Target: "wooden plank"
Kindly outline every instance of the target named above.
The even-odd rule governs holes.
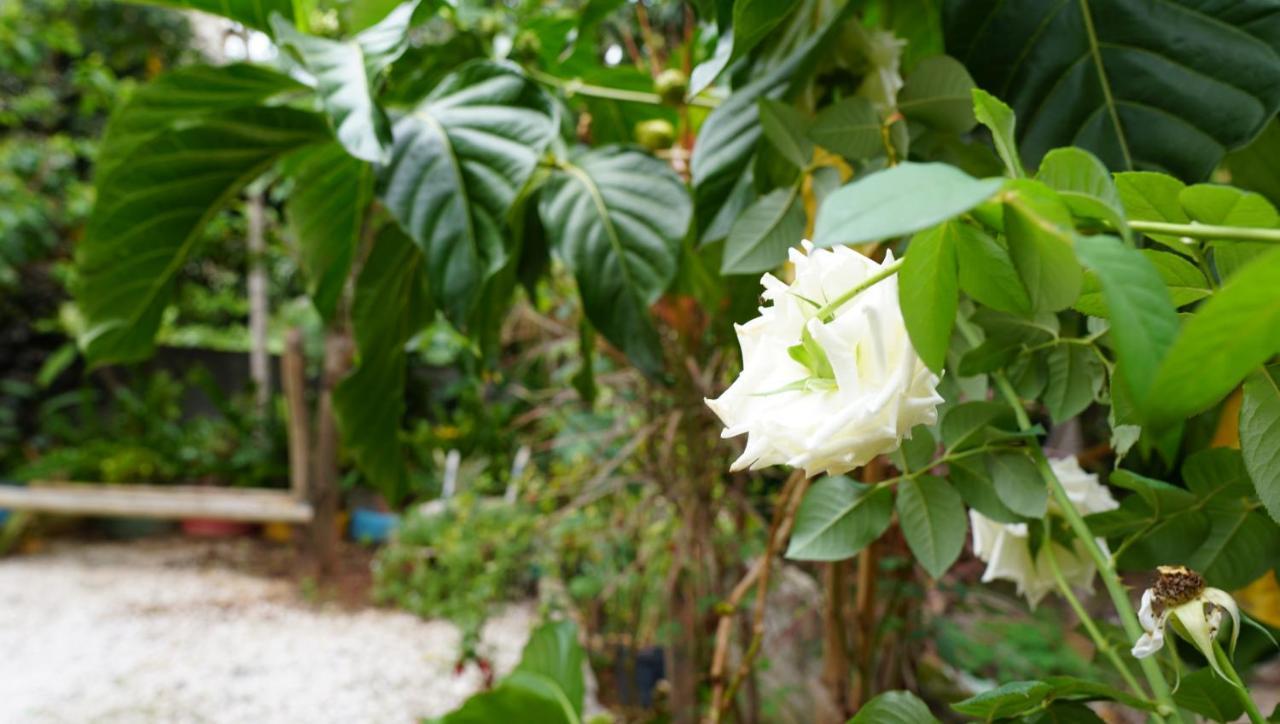
[[[288,429],[288,453],[292,493],[301,500],[309,499],[310,449],[310,422],[306,400],[305,377],[305,364],[301,332],[297,327],[287,331],[284,352],[281,359],[281,380],[286,401]]]
[[[0,508],[68,514],[176,519],[187,518],[209,518],[255,522],[271,521],[305,523],[313,518],[311,505],[283,491],[174,486],[112,485],[85,483],[36,483],[26,486],[0,485]]]

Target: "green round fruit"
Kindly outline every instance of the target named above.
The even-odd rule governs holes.
[[[651,151],[661,150],[671,147],[675,140],[676,135],[674,126],[668,121],[664,119],[651,119],[637,123],[634,129],[634,134],[637,142],[645,148]]]
[[[654,80],[654,89],[666,105],[682,105],[685,100],[685,96],[688,90],[688,79],[684,73],[675,69],[668,69],[661,72]]]

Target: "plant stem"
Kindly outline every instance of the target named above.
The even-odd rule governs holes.
[[[1031,441],[1028,446],[1036,466],[1067,522],[1092,559],[1114,605],[1125,633],[1130,641],[1135,641],[1141,636],[1142,631],[1128,594],[1111,564],[1109,557],[1101,550],[1087,524],[1074,506],[1050,465],[1038,442]],[[1141,667],[1157,702],[1161,705],[1161,714],[1171,717],[1175,721],[1182,721],[1171,695],[1169,685],[1154,659],[1149,657],[1140,660]],[[992,378],[1001,394],[1014,410],[1020,429],[1031,429],[1031,423],[1019,397],[1003,371],[992,372]],[[963,325],[961,331],[972,332]]]
[[[1044,548],[1054,578],[1062,594],[1081,622],[1100,651],[1108,658],[1135,695],[1145,698],[1147,695],[1111,642],[1104,637],[1097,625],[1073,591],[1062,573],[1056,558],[1051,541],[1046,541]],[[1164,719],[1156,715],[1157,722]]]
[[[580,95],[604,99],[653,105],[665,105],[661,97],[655,93],[613,88],[584,83],[580,80],[562,78],[532,69],[527,69],[526,73],[534,80],[540,83],[561,89],[568,95]],[[687,105],[708,108],[715,108],[719,102],[708,98],[697,97],[687,101]]]
[[[1266,720],[1251,697],[1241,678],[1219,643],[1214,640],[1213,647],[1215,657],[1219,665],[1234,685],[1233,687],[1252,724],[1265,724]]]
[[[815,316],[824,320],[831,315],[841,306],[862,292],[898,272],[902,266],[904,258],[882,266],[878,272],[842,294],[835,299],[825,304],[816,312]]]
[[[1220,226],[1201,224],[1183,224],[1149,221],[1132,220],[1128,224],[1131,229],[1144,233],[1154,233],[1201,239],[1259,242],[1280,244],[1280,229]]]

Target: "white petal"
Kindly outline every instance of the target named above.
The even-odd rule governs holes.
[[[1210,587],[1204,590],[1202,597],[1215,605],[1228,612],[1232,619],[1232,637],[1229,651],[1234,654],[1240,628],[1240,615],[1238,607],[1232,596],[1228,593],[1220,589]]]
[[[1138,614],[1139,620],[1142,627],[1145,631],[1150,632],[1156,629],[1158,625],[1153,609],[1154,593],[1153,589],[1148,588],[1142,593],[1140,608]]]
[[[1136,658],[1144,658],[1152,655],[1160,650],[1163,646],[1163,630],[1158,628],[1153,631],[1144,634],[1140,637],[1131,650],[1131,654]]]

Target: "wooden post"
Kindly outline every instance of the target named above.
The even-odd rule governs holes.
[[[329,576],[336,571],[338,542],[337,513],[339,499],[338,482],[338,433],[332,398],[333,390],[349,368],[352,354],[352,342],[346,334],[334,332],[325,339],[324,371],[317,413],[316,441],[312,468],[310,498],[314,511],[312,530],[312,542],[320,573]]]
[[[255,401],[257,414],[265,419],[271,399],[271,387],[269,351],[267,345],[269,314],[268,278],[264,258],[266,252],[264,199],[261,191],[252,191],[246,206],[248,227],[247,232],[247,246],[249,255],[248,286],[250,344],[249,358],[251,379],[255,386]]]
[[[305,360],[303,351],[301,330],[295,328],[287,331],[281,363],[281,382],[285,396],[288,418],[287,423],[288,449],[291,493],[300,500],[309,500],[309,481],[311,422],[306,400]]]

